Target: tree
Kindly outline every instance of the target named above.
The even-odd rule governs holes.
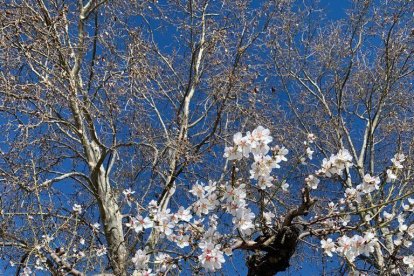
[[[56,276],[62,274],[112,273],[118,275],[176,274],[180,272],[221,271],[230,260],[243,261],[232,252],[243,252],[248,275],[272,275],[287,269],[293,256],[320,248],[336,261],[327,268],[339,272],[390,274],[412,273],[414,258],[411,252],[411,241],[414,236],[411,214],[414,207],[411,184],[413,46],[412,27],[414,7],[411,1],[353,1],[342,19],[321,18],[324,13],[315,2],[267,1],[259,4],[247,1],[77,1],[2,1],[0,49],[1,149],[0,251],[5,271],[12,271],[11,264],[24,276],[44,269]]]

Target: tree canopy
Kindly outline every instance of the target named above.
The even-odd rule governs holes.
[[[311,269],[301,269],[313,274],[362,274],[399,275],[414,274],[413,237],[414,190],[413,185],[414,107],[414,2],[407,0],[300,1],[288,0],[255,1],[167,0],[118,0],[0,0],[0,226],[0,271],[22,275],[91,275],[98,274],[131,275],[224,274],[273,275],[287,270],[296,271],[304,262],[314,261]]]

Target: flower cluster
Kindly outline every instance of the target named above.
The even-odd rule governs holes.
[[[342,176],[344,170],[352,166],[352,159],[353,159],[348,150],[344,149],[341,149],[336,155],[332,155],[329,159],[325,158],[323,159],[321,169],[317,171],[317,174],[320,175],[328,177],[332,177],[333,175],[337,175]]]
[[[251,153],[254,160],[251,166],[250,173],[250,178],[257,181],[257,187],[262,190],[272,187],[275,180],[271,173],[273,169],[280,168],[279,162],[287,161],[286,155],[290,152],[284,147],[276,145],[270,149],[269,143],[274,141],[270,134],[270,130],[260,126],[251,132],[247,132],[244,137],[240,132],[236,133],[233,138],[234,145],[231,147],[226,147],[224,155],[228,160],[240,160],[244,158],[249,158]],[[255,215],[247,205],[246,200],[246,185],[241,183],[230,185],[227,183],[224,189],[223,199],[225,202],[224,207],[233,217],[232,221],[235,228],[243,235],[250,235],[255,226],[253,220],[255,219]],[[284,182],[283,189],[287,189],[288,184]],[[272,156],[268,155],[271,150]]]
[[[236,133],[233,137],[234,146],[225,148],[224,157],[230,160],[240,160],[244,158],[249,158],[250,154],[253,154],[254,161],[251,166],[250,173],[250,178],[256,180],[257,180],[257,186],[264,191],[265,189],[273,186],[274,178],[270,175],[273,169],[280,168],[279,162],[283,161],[287,161],[286,156],[288,154],[288,150],[284,147],[276,146],[271,149],[273,154],[272,157],[268,155],[270,148],[269,143],[273,141],[273,139],[270,135],[270,130],[260,126],[251,132],[247,132],[244,137],[240,132]]]
[[[405,160],[406,159],[404,154],[400,153],[398,153],[393,156],[395,157],[391,159],[391,161],[393,164],[393,166],[386,171],[387,176],[387,180],[385,181],[390,182],[395,181],[397,178],[398,171],[404,168],[404,167],[402,164]]]
[[[145,250],[137,250],[134,256],[131,260],[134,265],[135,269],[135,275],[148,275],[148,273],[151,273],[151,270],[148,270],[149,256]]]
[[[328,238],[321,240],[321,247],[328,256],[333,257],[333,252],[345,258],[350,262],[353,263],[359,255],[369,256],[376,252],[376,254],[382,254],[382,248],[386,247],[389,253],[402,247],[408,249],[412,247],[414,236],[414,224],[410,218],[414,209],[414,199],[410,198],[401,201],[399,205],[395,205],[394,208],[385,208],[382,213],[367,212],[361,213],[357,208],[364,205],[363,198],[373,198],[368,196],[373,192],[380,189],[381,185],[385,185],[396,180],[398,171],[404,168],[403,163],[406,160],[404,154],[398,153],[391,159],[392,165],[386,172],[382,184],[380,176],[374,176],[370,174],[365,174],[362,178],[362,183],[353,188],[352,186],[345,189],[344,197],[339,200],[339,205],[332,202],[328,205],[329,214],[340,218],[343,226],[347,226],[351,219],[350,214],[341,215],[340,210],[345,210],[346,206],[356,214],[362,215],[362,221],[370,228],[370,224],[375,216],[375,221],[381,225],[380,236],[375,235],[379,233],[368,230],[363,236],[356,234],[351,237],[343,235],[335,240]],[[414,275],[414,255],[407,256],[399,256],[400,263],[405,265],[404,270],[408,275]],[[326,165],[332,161],[337,159],[334,155],[329,161],[324,159],[325,170],[330,172],[324,176],[333,176],[334,172],[339,175],[337,169],[331,170],[332,165]],[[335,220],[325,220],[324,225],[334,233],[342,228],[337,225]],[[394,263],[390,265],[389,269],[394,274],[401,274],[400,267]],[[309,176],[305,182],[310,183],[312,179]],[[352,161],[348,156],[347,160]],[[344,164],[341,168],[347,167]]]
[[[403,257],[403,263],[407,265],[408,266],[407,271],[408,274],[413,275],[414,273],[414,256],[412,255],[407,256]]]
[[[260,156],[265,155],[269,152],[270,148],[268,144],[274,140],[270,135],[270,130],[263,127],[259,126],[251,133],[248,131],[244,137],[240,132],[236,133],[233,137],[234,147],[226,147],[225,150],[224,157],[230,160],[241,160],[243,157],[248,158],[250,153],[256,156]]]
[[[202,250],[202,254],[198,256],[201,266],[205,268],[208,271],[215,271],[221,268],[223,263],[225,262],[224,255],[222,250],[222,246],[220,243],[222,236],[217,230],[217,226],[218,222],[217,221],[218,217],[216,215],[212,215],[209,220],[210,224],[208,229],[204,233],[201,241],[198,246]]]
[[[252,229],[254,228],[253,220],[255,217],[254,213],[247,207],[246,196],[246,184],[238,184],[238,186],[232,186],[227,183],[226,184],[223,190],[224,190],[222,200],[224,203],[223,208],[234,217],[232,221],[236,229],[237,229],[243,234],[250,234]]]
[[[365,232],[364,236],[356,235],[349,237],[345,235],[338,238],[337,243],[334,243],[331,237],[325,240],[321,240],[321,247],[328,256],[332,257],[334,252],[336,252],[346,258],[348,261],[353,262],[357,256],[362,255],[369,256],[369,254],[374,252],[374,246],[378,241],[373,232]]]
[[[152,228],[153,226],[153,221],[148,217],[143,218],[142,216],[138,215],[137,216],[129,218],[129,222],[125,224],[127,227],[132,228],[137,234],[145,229]]]
[[[363,179],[363,180],[362,184],[361,184],[356,187],[358,191],[361,191],[367,194],[367,193],[371,193],[372,191],[377,190],[379,189],[380,179],[378,176],[376,177],[369,175],[371,174],[366,174]]]
[[[195,213],[199,216],[204,215],[208,215],[210,211],[215,209],[219,205],[217,187],[217,183],[210,180],[208,186],[198,182],[194,185],[190,191],[190,192],[199,199],[193,204],[193,209]]]

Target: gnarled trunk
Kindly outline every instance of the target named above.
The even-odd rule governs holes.
[[[248,274],[250,276],[272,276],[279,272],[285,271],[290,265],[289,261],[296,249],[298,240],[301,230],[299,226],[289,226],[281,228],[278,233],[269,237],[262,237],[258,239],[266,239],[266,241],[260,249],[261,251],[253,255],[247,260]]]

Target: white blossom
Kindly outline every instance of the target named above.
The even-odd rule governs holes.
[[[101,247],[97,248],[96,253],[97,256],[102,256],[106,254],[107,254],[107,249],[103,244]]]
[[[190,221],[192,217],[190,209],[186,209],[182,206],[181,205],[177,212],[174,216],[174,222],[177,223],[180,221],[190,222],[188,221]]]
[[[77,204],[74,204],[72,208],[72,210],[76,213],[80,214],[82,212],[82,208],[81,205]]]
[[[336,248],[335,244],[331,238],[329,238],[325,240],[321,240],[321,248],[324,249],[325,254],[326,254],[331,257],[334,255],[332,253],[336,252]]]
[[[221,268],[223,263],[226,262],[224,258],[223,253],[220,249],[220,245],[215,245],[211,243],[208,243],[203,249],[202,253],[198,258],[202,267],[209,271],[213,272]]]
[[[132,261],[135,267],[135,269],[139,270],[143,270],[147,268],[149,257],[146,252],[147,251],[143,250],[139,249],[141,250],[137,250],[133,258],[132,257]]]
[[[276,146],[272,148],[272,150],[274,153],[276,157],[277,163],[281,163],[279,162],[284,161],[286,162],[287,160],[286,156],[289,152],[290,151],[283,146],[281,147],[277,145]]]
[[[392,162],[395,168],[400,169],[404,168],[403,167],[402,163],[405,161],[405,155],[401,153],[398,153],[393,156],[395,157],[391,159]]]
[[[142,216],[138,215],[135,217],[131,217],[129,218],[129,222],[125,224],[127,227],[132,228],[137,234],[145,229],[152,228],[153,226],[153,221],[148,217],[143,218]]]
[[[385,181],[390,182],[391,182],[397,179],[397,176],[392,169],[387,169],[386,174],[387,172],[387,180]]]
[[[23,272],[22,270],[21,276],[28,276],[32,275],[32,271],[31,268],[26,266],[25,268],[24,266]]]
[[[237,133],[233,136],[233,140],[235,147],[236,145],[237,150],[243,157],[248,158],[251,151],[251,145],[249,141],[248,135],[244,137],[242,135],[239,131],[238,133]]]
[[[318,185],[320,182],[320,181],[317,177],[313,175],[309,175],[309,176],[305,178],[305,181],[308,186],[312,189],[317,189]]]
[[[274,214],[271,212],[263,212],[263,217],[265,221],[266,225],[270,225],[272,224],[272,220],[275,218],[275,214]]]
[[[158,265],[157,267],[159,268],[156,270],[162,273],[166,273],[168,269],[173,263],[173,258],[169,255],[164,253],[160,253],[155,256],[155,260],[154,263]]]
[[[233,222],[236,228],[238,228],[241,233],[249,235],[254,227],[253,220],[255,217],[254,213],[249,209],[247,208],[240,208],[236,210],[235,218],[234,216],[233,221]]]
[[[258,178],[257,185],[261,190],[266,190],[264,189],[269,188],[273,186],[272,180],[273,182],[274,178],[271,176],[263,176]]]
[[[412,255],[407,256],[403,257],[403,263],[407,265],[408,266],[408,270],[406,271],[410,274],[413,274],[414,270],[414,256]]]
[[[307,141],[310,143],[314,143],[314,142],[316,139],[316,135],[312,133],[309,133],[307,136]]]
[[[365,193],[370,193],[375,190],[377,190],[379,189],[380,179],[379,177],[371,176],[370,174],[366,174],[363,179],[363,183],[361,184],[360,185],[361,190]]]
[[[306,149],[306,153],[309,160],[312,160],[313,158],[313,154],[314,152],[311,148],[307,147]]]
[[[288,189],[290,185],[286,182],[283,182],[281,186],[281,187],[284,192],[288,192]]]
[[[203,185],[198,182],[196,182],[192,187],[192,188],[189,192],[191,193],[198,198],[200,198],[204,197],[205,192],[204,187]]]
[[[123,192],[125,199],[128,205],[131,206],[132,196],[135,192],[136,191],[132,191],[129,187],[127,190],[126,188]]]
[[[238,151],[237,147],[226,147],[225,150],[223,157],[228,159],[229,160],[241,160],[243,156],[242,153],[243,152]]]

